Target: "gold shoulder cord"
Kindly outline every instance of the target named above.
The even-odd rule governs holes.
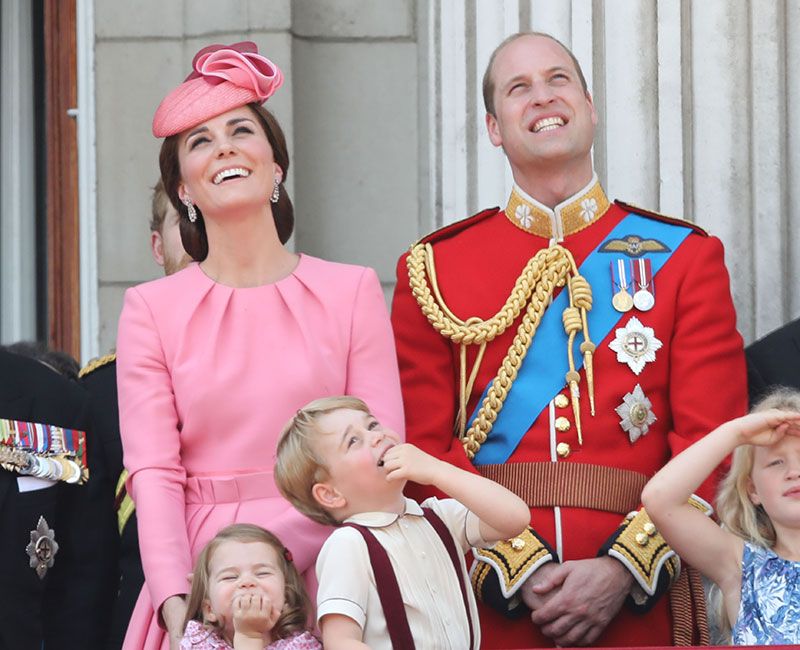
[[[592,357],[595,347],[589,336],[587,313],[593,304],[589,283],[579,273],[571,253],[559,244],[541,250],[528,261],[502,308],[493,316],[485,321],[475,316],[462,321],[449,310],[439,291],[431,244],[416,244],[407,257],[410,288],[423,313],[434,328],[443,336],[460,345],[458,434],[468,458],[472,459],[488,436],[529,348],[536,330],[556,288],[567,285],[570,305],[563,312],[562,319],[569,338],[567,352],[570,371],[564,376],[569,385],[579,441],[582,445],[579,404],[578,373],[574,368],[573,343],[578,332],[583,332],[584,340],[580,347],[586,370],[591,410],[594,415],[594,399]],[[515,335],[472,425],[466,431],[467,405],[487,344],[503,333],[518,318],[524,307],[525,313]],[[466,369],[466,349],[467,345],[480,345],[478,353],[468,379]]]

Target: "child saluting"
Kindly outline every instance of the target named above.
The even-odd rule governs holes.
[[[319,583],[317,614],[325,648],[406,648],[420,647],[464,649],[480,647],[478,616],[463,557],[470,546],[484,547],[521,533],[529,523],[529,509],[522,500],[496,483],[428,455],[411,444],[403,444],[398,436],[375,419],[365,403],[351,396],[318,399],[299,411],[287,426],[279,439],[275,476],[279,489],[298,510],[318,522],[338,526],[324,545],[316,563]],[[421,504],[404,497],[402,492],[407,480],[436,487],[453,499],[429,498]]]
[[[800,394],[782,389],[762,400],[750,414],[723,424],[673,459],[646,486],[642,496],[645,508],[667,541],[679,555],[713,581],[721,593],[721,626],[731,632],[732,642],[741,645],[800,644]],[[686,502],[691,492],[733,451],[731,470],[721,484],[716,505],[722,528]]]

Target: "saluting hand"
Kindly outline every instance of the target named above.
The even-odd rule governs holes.
[[[775,409],[771,409],[766,411],[754,412],[730,422],[730,426],[734,427],[739,439],[739,444],[748,444],[760,446],[769,446],[778,442],[786,435],[800,435],[800,413]]]

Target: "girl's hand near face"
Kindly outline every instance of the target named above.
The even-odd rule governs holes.
[[[261,649],[272,641],[270,633],[280,616],[280,612],[265,593],[256,591],[239,594],[234,599],[232,609],[234,633],[234,649],[241,650],[252,647]]]

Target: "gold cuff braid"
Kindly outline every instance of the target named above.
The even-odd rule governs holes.
[[[666,569],[670,584],[674,582],[680,572],[680,560],[658,531],[645,510],[630,512],[623,521],[621,531],[611,545],[608,554],[622,562],[630,570],[640,587],[650,596],[655,594],[662,567]]]
[[[590,285],[579,273],[571,253],[562,246],[554,245],[539,251],[528,261],[502,308],[487,321],[476,317],[460,320],[446,305],[439,291],[431,244],[418,244],[412,248],[407,257],[410,289],[423,313],[436,331],[461,347],[459,398],[458,434],[469,460],[473,458],[487,438],[525,357],[541,320],[555,290],[566,284],[569,297],[569,305],[564,311],[563,323],[569,338],[567,349],[570,370],[565,377],[570,389],[579,439],[581,435],[578,386],[579,376],[575,368],[572,345],[578,333],[582,333],[584,341],[581,345],[592,411],[594,407],[592,357],[595,347],[589,337],[587,313],[593,305]],[[524,310],[524,314],[513,340],[471,426],[466,430],[466,408],[486,345],[507,330]],[[481,346],[468,379],[466,368],[466,348],[469,344]]]
[[[473,553],[476,559],[471,571],[471,580],[475,593],[482,599],[484,582],[493,569],[496,572],[503,596],[507,599],[511,598],[528,577],[541,565],[554,559],[551,551],[529,527],[515,538],[498,542],[490,549],[473,548]]]

